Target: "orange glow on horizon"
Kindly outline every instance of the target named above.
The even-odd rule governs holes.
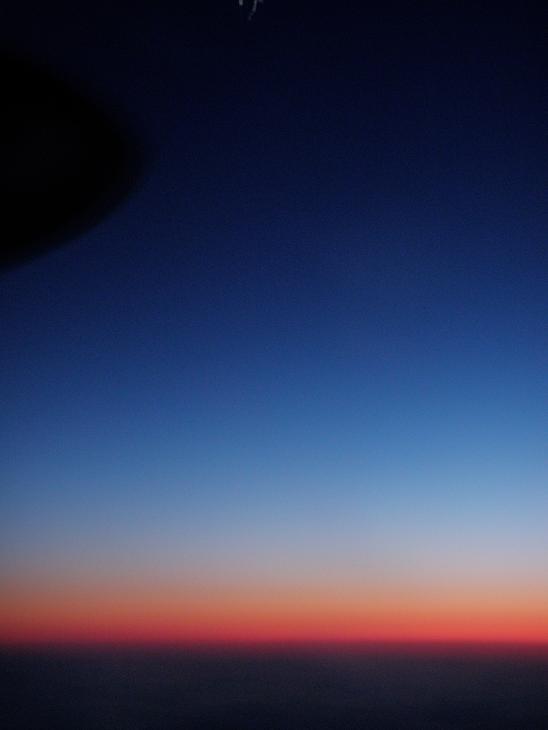
[[[397,590],[377,591],[371,594],[340,593],[308,588],[298,592],[291,590],[274,592],[239,588],[235,590],[206,590],[189,595],[180,590],[157,590],[121,585],[116,588],[44,586],[39,590],[12,586],[0,603],[0,644],[58,642],[208,643],[317,642],[404,641],[498,642],[548,644],[548,596],[532,591],[515,595],[501,592],[473,591]]]

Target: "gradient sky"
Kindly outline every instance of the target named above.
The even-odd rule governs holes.
[[[4,38],[93,92],[130,124],[147,146],[149,164],[139,189],[95,229],[41,258],[2,275],[2,490],[0,496],[0,640],[155,639],[163,640],[381,638],[498,639],[548,641],[548,501],[546,456],[547,164],[544,17],[528,2],[508,12],[448,10],[444,4],[338,8],[265,0],[250,24],[230,1],[172,8],[165,3],[132,4],[133,12],[98,2],[71,17],[54,3],[28,19],[23,2],[0,32]]]

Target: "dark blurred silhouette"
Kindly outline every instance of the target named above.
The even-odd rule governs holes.
[[[141,150],[134,137],[98,105],[45,70],[15,55],[0,54],[0,85],[2,97],[2,111],[0,126],[1,177],[0,182],[2,252],[0,256],[0,267],[10,267],[42,253],[85,230],[99,220],[126,195],[136,180],[142,167]]]

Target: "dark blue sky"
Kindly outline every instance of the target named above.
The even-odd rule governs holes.
[[[229,0],[192,7],[162,4],[45,6],[29,15],[23,2],[1,32],[8,42],[71,80],[117,114],[142,141],[148,163],[137,190],[107,218],[75,240],[2,276],[3,573],[28,576],[112,571],[204,572],[210,581],[244,572],[247,580],[272,587],[295,575],[323,575],[326,583],[385,574],[394,582],[452,574],[460,587],[491,580],[513,591],[524,582],[546,592],[547,500],[545,488],[547,159],[544,13],[528,2],[506,11],[479,3],[468,9],[445,3],[326,6],[265,0],[250,24]]]

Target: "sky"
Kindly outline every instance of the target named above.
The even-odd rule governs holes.
[[[532,3],[509,9],[385,3],[378,9],[264,0],[250,22],[235,0],[198,4],[92,4],[13,8],[0,38],[78,85],[122,118],[146,149],[146,169],[135,190],[103,220],[65,245],[0,275],[2,322],[1,373],[0,642],[82,641],[459,640],[548,642],[548,503],[546,451],[547,167],[544,13]]]

